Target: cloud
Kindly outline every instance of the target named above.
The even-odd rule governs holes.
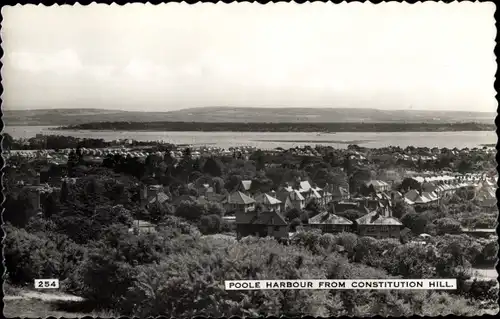
[[[84,68],[77,53],[70,48],[50,54],[44,54],[28,52],[13,52],[9,57],[12,66],[17,69],[34,72],[41,72],[46,71],[61,74],[75,73],[80,71]]]

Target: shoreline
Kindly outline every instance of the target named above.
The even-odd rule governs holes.
[[[174,129],[170,128],[162,130],[160,129],[137,129],[133,128],[127,129],[108,129],[86,128],[75,128],[60,127],[56,128],[47,128],[52,131],[85,132],[186,132],[209,133],[288,133],[292,134],[297,133],[324,134],[349,133],[438,133],[461,132],[494,132],[494,130],[484,129],[462,129],[440,130],[366,130],[347,130],[326,132],[322,131],[295,130],[291,131],[287,130],[214,130],[205,129],[201,130],[183,129]]]
[[[261,123],[253,122],[239,123],[217,122],[173,122],[164,121],[160,122],[97,122],[74,125],[58,126],[52,130],[107,131],[131,131],[146,132],[150,131],[193,132],[244,132],[283,133],[287,132],[292,133],[314,133],[319,134],[385,132],[389,133],[402,132],[446,132],[469,131],[495,131],[497,127],[493,124],[484,124],[472,122],[436,123],[406,123],[402,122],[392,123],[369,123],[359,122],[355,123],[335,122],[326,123],[322,122],[310,123],[285,123]]]

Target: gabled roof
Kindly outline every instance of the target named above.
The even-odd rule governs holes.
[[[282,192],[277,192],[276,194],[276,198],[282,202],[283,204],[289,196],[289,192],[285,191],[280,191]]]
[[[319,194],[319,192],[314,189],[311,188],[311,197],[312,197],[319,199],[323,197]]]
[[[168,201],[169,200],[169,196],[165,193],[163,192],[159,192],[158,194],[150,196],[150,197],[148,201],[149,204],[153,204],[153,203],[157,202],[161,204]]]
[[[302,196],[302,194],[297,190],[293,190],[293,191],[289,193],[290,199],[292,200],[301,201],[306,199]]]
[[[308,191],[312,188],[309,182],[307,181],[301,181],[300,184],[300,189],[301,187],[300,191],[303,192]]]
[[[228,195],[224,201],[225,203],[236,204],[250,204],[255,203],[255,200],[239,191],[236,191]]]
[[[284,217],[279,213],[275,211],[268,211],[266,212],[255,213],[254,212],[255,216],[250,222],[252,224],[268,225],[273,226],[286,226],[288,225]]]
[[[348,192],[347,188],[342,187],[338,186],[340,187],[336,187],[333,192],[334,192],[334,194],[343,196],[345,195],[349,195],[349,190]]]
[[[242,186],[245,191],[249,191],[251,189],[252,181],[253,180],[242,180],[241,183]]]
[[[412,205],[415,203],[409,199],[405,197],[404,198],[404,202],[408,204],[408,205]]]
[[[261,193],[255,198],[256,202],[261,203],[268,205],[273,205],[280,204],[283,202],[270,195],[265,193]]]
[[[356,220],[356,223],[360,225],[396,225],[400,226],[403,224],[396,218],[392,217],[384,216],[376,211],[373,211],[361,217]]]
[[[349,220],[341,216],[336,215],[328,212],[323,212],[309,219],[308,223],[311,224],[323,224],[344,225],[353,225],[352,221]]]
[[[253,212],[248,212],[244,214],[240,214],[236,216],[236,224],[248,224],[261,225],[280,226],[284,226],[288,225],[285,219],[281,214],[274,211],[267,211],[261,212],[251,211]]]
[[[404,197],[409,200],[413,202],[419,198],[420,196],[417,190],[412,189],[407,192]]]

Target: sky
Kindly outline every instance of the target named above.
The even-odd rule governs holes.
[[[3,87],[3,108],[7,110],[47,108],[98,108],[149,111],[167,111],[192,107],[215,106],[250,107],[325,107],[476,111],[496,112],[494,81],[496,66],[494,51],[496,30],[494,23],[495,4],[491,3],[445,3],[426,2],[417,4],[385,3],[375,5],[368,3],[310,3],[301,5],[284,3],[262,5],[249,3],[219,4],[206,3],[193,5],[172,3],[157,6],[140,4],[114,5],[35,6],[31,5],[2,7]]]

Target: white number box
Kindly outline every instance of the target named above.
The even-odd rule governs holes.
[[[59,280],[57,279],[35,279],[34,283],[36,289],[59,289]]]

